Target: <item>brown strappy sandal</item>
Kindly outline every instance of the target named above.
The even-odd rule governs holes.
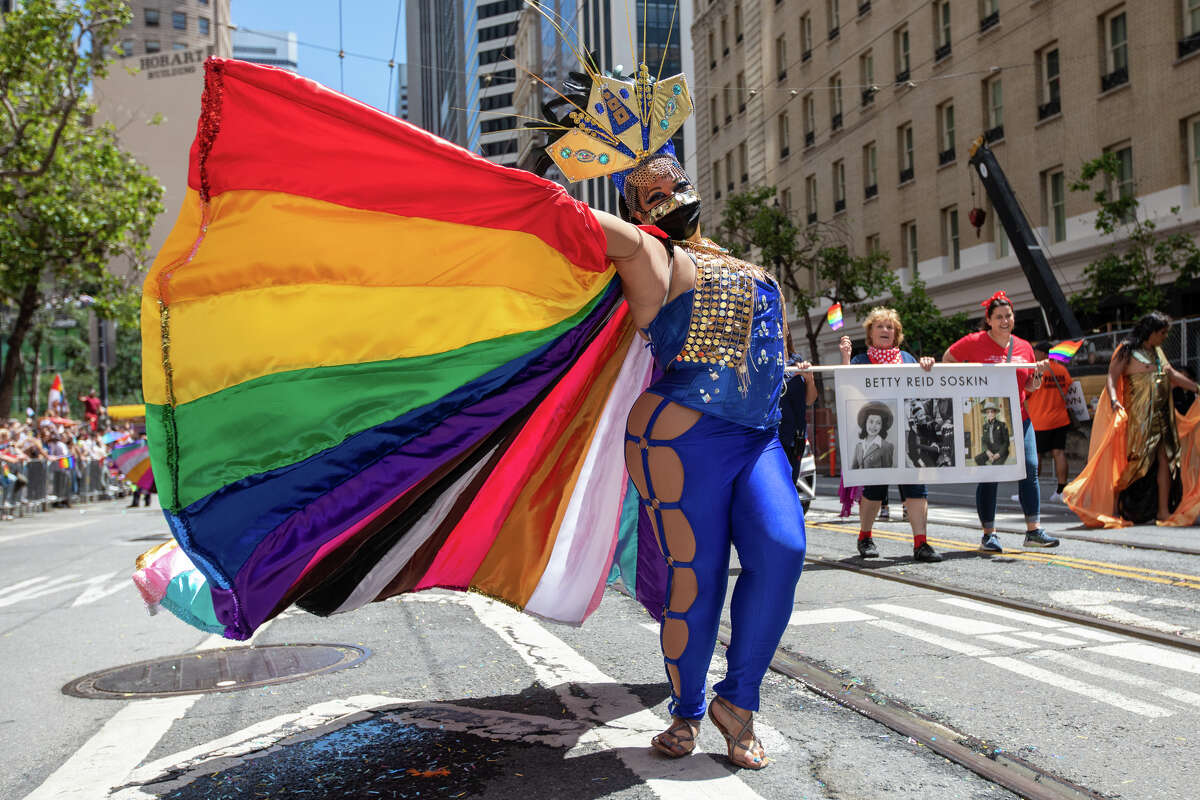
[[[653,737],[651,741],[652,747],[659,752],[670,758],[680,758],[691,754],[695,747],[695,731],[688,720],[676,717],[671,726],[665,731]],[[668,736],[674,740],[674,744],[669,743],[661,737]]]
[[[738,767],[754,770],[764,769],[770,762],[766,756],[761,742],[753,732],[753,715],[744,721],[734,710],[728,702],[719,697],[714,697],[709,707],[708,715],[717,729],[725,738],[728,750],[727,757],[730,763]],[[718,703],[727,714],[742,724],[736,735],[729,732],[720,722],[714,713],[713,708]],[[735,759],[735,752],[740,749],[746,752],[746,757],[753,760],[747,762]],[[748,730],[753,740],[747,746],[741,742]],[[751,752],[754,748],[764,754],[760,757],[753,756]]]

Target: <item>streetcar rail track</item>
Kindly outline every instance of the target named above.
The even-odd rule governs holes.
[[[964,734],[890,697],[883,697],[852,678],[838,674],[812,660],[780,647],[769,665],[771,669],[799,683],[809,690],[896,732],[991,782],[1003,787],[1028,800],[1104,800],[1108,797],[1045,770],[1017,755],[991,746],[976,737]],[[730,644],[730,628],[722,623],[718,637],[725,646]]]

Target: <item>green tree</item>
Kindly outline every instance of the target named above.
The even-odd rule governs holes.
[[[1079,178],[1070,184],[1071,191],[1091,194],[1097,209],[1095,230],[1114,239],[1100,257],[1085,267],[1086,288],[1071,299],[1081,311],[1095,314],[1103,301],[1116,297],[1126,297],[1133,303],[1135,315],[1163,308],[1166,300],[1166,287],[1177,281],[1191,281],[1200,275],[1200,248],[1193,237],[1185,232],[1164,236],[1158,233],[1156,221],[1141,215],[1137,199],[1133,190],[1120,190],[1121,165],[1116,153],[1107,153],[1083,164]],[[1180,207],[1173,207],[1170,212],[1178,217]]]
[[[88,119],[93,109],[79,96],[88,80],[104,75],[105,53],[130,15],[122,0],[28,0],[0,26],[0,82],[4,111],[0,116],[0,205],[6,212],[0,219],[0,300],[16,311],[7,339],[8,348],[0,377],[0,411],[11,410],[16,378],[21,369],[21,346],[45,316],[46,308],[88,294],[98,315],[134,326],[136,318],[136,288],[108,271],[109,260],[124,254],[136,265],[142,264],[153,219],[161,212],[161,187],[130,155],[121,150],[111,127],[92,127]]]
[[[885,252],[878,251],[858,256],[846,244],[847,237],[834,226],[820,223],[801,227],[773,199],[776,193],[775,187],[760,187],[730,196],[724,211],[721,225],[722,243],[740,257],[758,249],[763,266],[774,266],[778,279],[789,292],[804,323],[812,362],[819,363],[818,338],[827,321],[822,313],[814,320],[810,312],[823,306],[826,300],[858,313],[874,298],[897,295],[900,285]]]
[[[898,292],[889,305],[897,311],[902,321],[907,349],[919,356],[928,355],[939,358],[951,344],[971,330],[970,319],[964,311],[947,316],[939,309],[927,293],[924,281],[919,276],[914,278],[908,292]]]

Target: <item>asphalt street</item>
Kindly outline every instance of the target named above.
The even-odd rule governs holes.
[[[110,503],[43,514],[0,526],[0,650],[5,676],[0,741],[11,767],[0,775],[0,798],[83,798],[487,797],[492,798],[1008,798],[1016,796],[922,745],[772,672],[765,682],[758,730],[774,762],[763,772],[732,771],[710,724],[700,732],[700,753],[674,762],[651,752],[646,743],[669,719],[655,624],[636,602],[612,588],[595,614],[579,629],[545,623],[475,595],[426,591],[325,620],[291,609],[261,630],[253,645],[339,644],[359,647],[368,655],[350,668],[256,688],[148,699],[84,699],[63,694],[62,686],[97,670],[167,656],[183,656],[179,667],[229,643],[194,631],[168,615],[149,617],[128,579],[135,555],[167,535],[158,512]],[[855,521],[838,518],[834,501],[818,497],[808,517],[810,563],[797,591],[783,650],[835,673],[882,705],[904,705],[994,753],[1013,753],[1040,769],[1112,798],[1192,798],[1200,773],[1189,754],[1200,737],[1200,657],[1194,652],[829,567],[817,560],[854,564]],[[1046,525],[1053,531],[1110,537],[1112,544],[1066,540],[1058,550],[1023,550],[1020,535],[1002,533],[1003,556],[981,555],[971,509],[935,499],[930,542],[948,558],[940,564],[915,564],[907,523],[895,521],[875,526],[881,557],[870,571],[913,576],[1150,628],[1194,641],[1200,634],[1200,556],[1118,546],[1129,541],[1181,545],[1194,539],[1195,529],[1083,532],[1068,519]],[[1001,507],[1000,528],[1019,529],[1019,517]],[[723,675],[723,650],[717,646],[710,676]]]

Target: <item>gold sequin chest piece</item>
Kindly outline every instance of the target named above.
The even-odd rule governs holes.
[[[755,277],[763,278],[765,274],[755,266],[732,257],[708,240],[700,243],[677,243],[692,256],[697,265],[696,283],[686,340],[677,361],[725,366],[739,369],[743,367],[750,341],[756,296]]]

